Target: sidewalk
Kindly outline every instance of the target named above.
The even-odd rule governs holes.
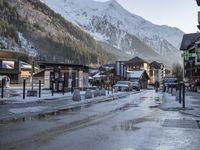
[[[190,92],[186,92],[185,99],[185,108],[182,108],[182,104],[178,103],[180,102],[176,100],[176,96],[173,96],[169,93],[164,93],[164,103],[159,106],[160,109],[168,111],[180,111],[178,112],[182,113],[195,116],[196,117],[200,117],[200,93]]]
[[[134,92],[128,93],[124,92],[114,93],[110,93],[105,96],[101,96],[90,99],[84,99],[84,93],[86,92],[81,92],[81,99],[83,99],[79,102],[76,102],[72,101],[72,94],[70,93],[65,93],[63,96],[62,93],[55,93],[53,97],[50,92],[51,91],[47,92],[47,90],[45,95],[43,91],[43,95],[41,98],[35,97],[27,97],[24,101],[21,96],[10,97],[6,98],[3,99],[4,103],[3,105],[0,105],[0,123],[7,123],[17,121],[22,121],[29,120],[31,119],[48,115],[56,114],[63,111],[67,111],[81,108],[81,107],[97,103],[114,100],[120,98],[125,97],[133,93]]]

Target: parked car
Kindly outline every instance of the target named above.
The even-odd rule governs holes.
[[[130,81],[118,81],[114,86],[114,88],[118,91],[131,91],[132,90],[132,86]]]
[[[171,89],[171,87],[174,88],[176,87],[177,83],[177,78],[173,77],[169,78],[165,78],[163,81],[163,92],[165,92],[167,87],[170,87]]]
[[[135,89],[136,91],[140,91],[140,82],[137,80],[133,80],[135,81],[131,81],[132,89]]]

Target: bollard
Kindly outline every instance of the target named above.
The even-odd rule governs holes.
[[[52,89],[51,87],[52,96],[54,96],[54,85],[52,81]]]
[[[80,92],[78,89],[75,89],[73,93],[72,100],[75,101],[81,101],[81,97]]]
[[[23,99],[25,99],[25,90],[26,80],[23,80]]]
[[[41,96],[41,80],[39,80],[39,99]]]
[[[73,92],[74,91],[73,86],[71,86],[71,95]]]
[[[94,92],[94,97],[96,97],[100,96],[100,92],[99,88],[96,88]]]
[[[114,89],[112,86],[112,94],[113,96]]]
[[[89,89],[87,89],[85,93],[85,99],[91,99],[93,97],[92,94],[91,90]]]
[[[181,105],[181,83],[179,83],[179,102]]]
[[[173,92],[173,86],[171,84],[171,96]]]
[[[64,95],[65,82],[63,82],[62,87],[62,94]]]
[[[185,84],[183,82],[183,100],[182,107],[185,108]]]
[[[1,88],[2,86],[1,94],[1,98],[4,98],[4,89],[3,80],[2,78],[1,85],[2,83]]]

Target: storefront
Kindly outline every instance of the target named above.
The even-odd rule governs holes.
[[[44,72],[44,88],[48,88],[46,89],[52,88],[53,85],[55,90],[61,90],[64,86],[64,88],[68,88],[75,87],[73,88],[88,87],[89,85],[89,67],[82,65],[71,64],[59,63],[40,63],[40,67],[41,71],[43,68]]]
[[[20,70],[19,67],[19,61],[15,59],[13,59],[1,58],[0,61],[0,76],[8,76],[10,80],[10,83],[18,83],[19,81]]]

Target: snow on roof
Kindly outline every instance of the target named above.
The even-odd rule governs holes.
[[[143,70],[138,70],[140,71],[127,71],[129,77],[132,78],[140,78],[144,72]]]
[[[200,33],[192,33],[188,34],[184,34],[183,38],[181,43],[180,50],[187,50],[189,46],[191,46],[200,39]]]
[[[100,78],[106,76],[99,73],[101,72],[99,72],[92,77],[95,79],[99,78],[100,80]]]
[[[32,69],[32,65],[26,64],[28,65],[22,65],[21,68],[24,69]],[[40,68],[36,67],[34,68],[37,70]]]
[[[32,69],[32,65],[22,65],[21,68],[26,69]]]
[[[98,73],[93,76],[93,78],[100,78],[101,76],[99,71]]]
[[[93,77],[89,76],[88,79],[95,79]]]

